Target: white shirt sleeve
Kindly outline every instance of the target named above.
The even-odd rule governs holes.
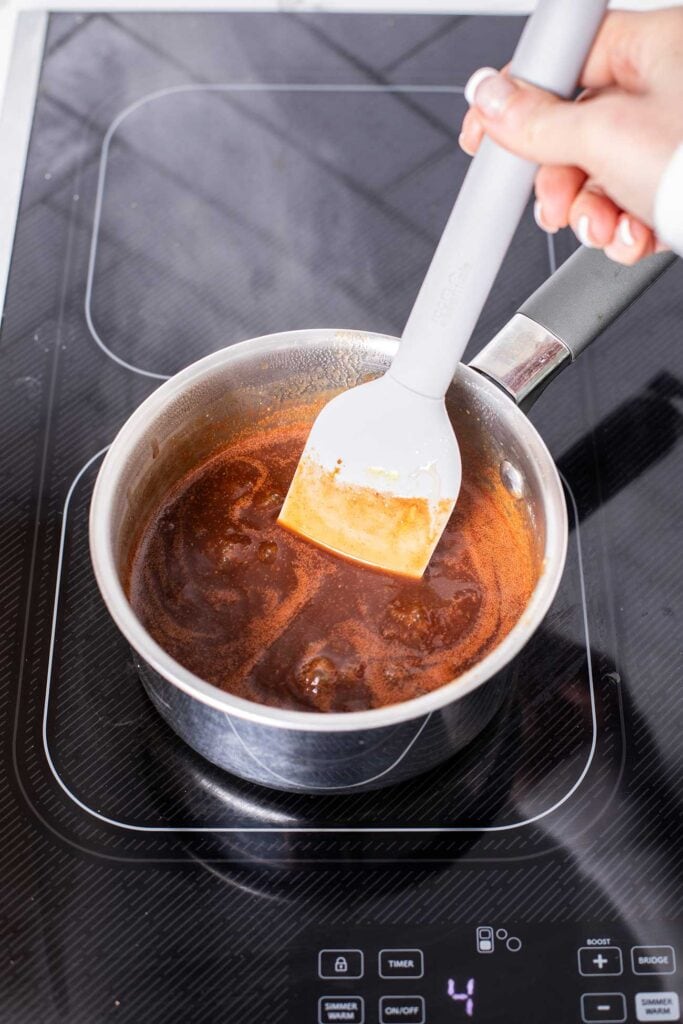
[[[683,256],[683,144],[681,144],[673,154],[660,180],[655,199],[654,226],[658,238],[676,252],[679,256]]]

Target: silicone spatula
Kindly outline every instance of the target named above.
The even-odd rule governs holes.
[[[316,418],[278,519],[281,524],[325,548],[369,566],[419,579],[423,574],[454,507],[461,483],[461,459],[444,398],[530,195],[536,167],[485,139],[473,160],[406,325],[398,351],[388,371],[379,378],[346,391],[330,401]],[[607,6],[606,0],[540,0],[517,45],[509,73],[567,98],[572,93]]]

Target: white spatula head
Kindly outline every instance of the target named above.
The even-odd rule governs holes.
[[[279,517],[279,523],[327,549],[372,567],[416,578],[422,577],[454,506],[461,484],[461,457],[443,399],[422,396],[401,385],[389,374],[340,394],[323,408],[314,424]]]

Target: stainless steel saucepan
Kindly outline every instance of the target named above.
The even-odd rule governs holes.
[[[489,722],[505,696],[505,666],[521,650],[543,619],[559,586],[567,548],[567,512],[558,473],[544,442],[524,414],[544,387],[616,318],[671,262],[669,254],[652,257],[633,268],[618,267],[595,250],[580,250],[520,308],[512,319],[468,366],[460,365],[447,398],[457,437],[467,437],[529,511],[538,566],[538,580],[524,614],[509,634],[486,657],[446,685],[412,700],[373,710],[332,714],[276,709],[233,696],[198,678],[168,655],[145,630],[128,602],[121,582],[140,526],[175,482],[239,428],[279,409],[302,404],[385,371],[399,343],[391,337],[328,329],[291,332],[258,338],[221,350],[192,365],[162,385],[131,416],[112,443],[96,482],[90,513],[90,550],[97,580],[108,610],[131,646],[145,689],[161,716],[192,747],[214,763],[241,777],[273,788],[314,793],[354,791],[388,786],[430,769],[470,742]]]

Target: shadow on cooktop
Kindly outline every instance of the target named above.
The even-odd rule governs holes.
[[[683,382],[670,373],[662,372],[651,379],[640,392],[622,403],[558,459],[558,468],[570,482],[576,495],[589,494],[594,496],[587,506],[579,501],[580,520],[585,518],[666,456],[674,447],[683,434]]]

